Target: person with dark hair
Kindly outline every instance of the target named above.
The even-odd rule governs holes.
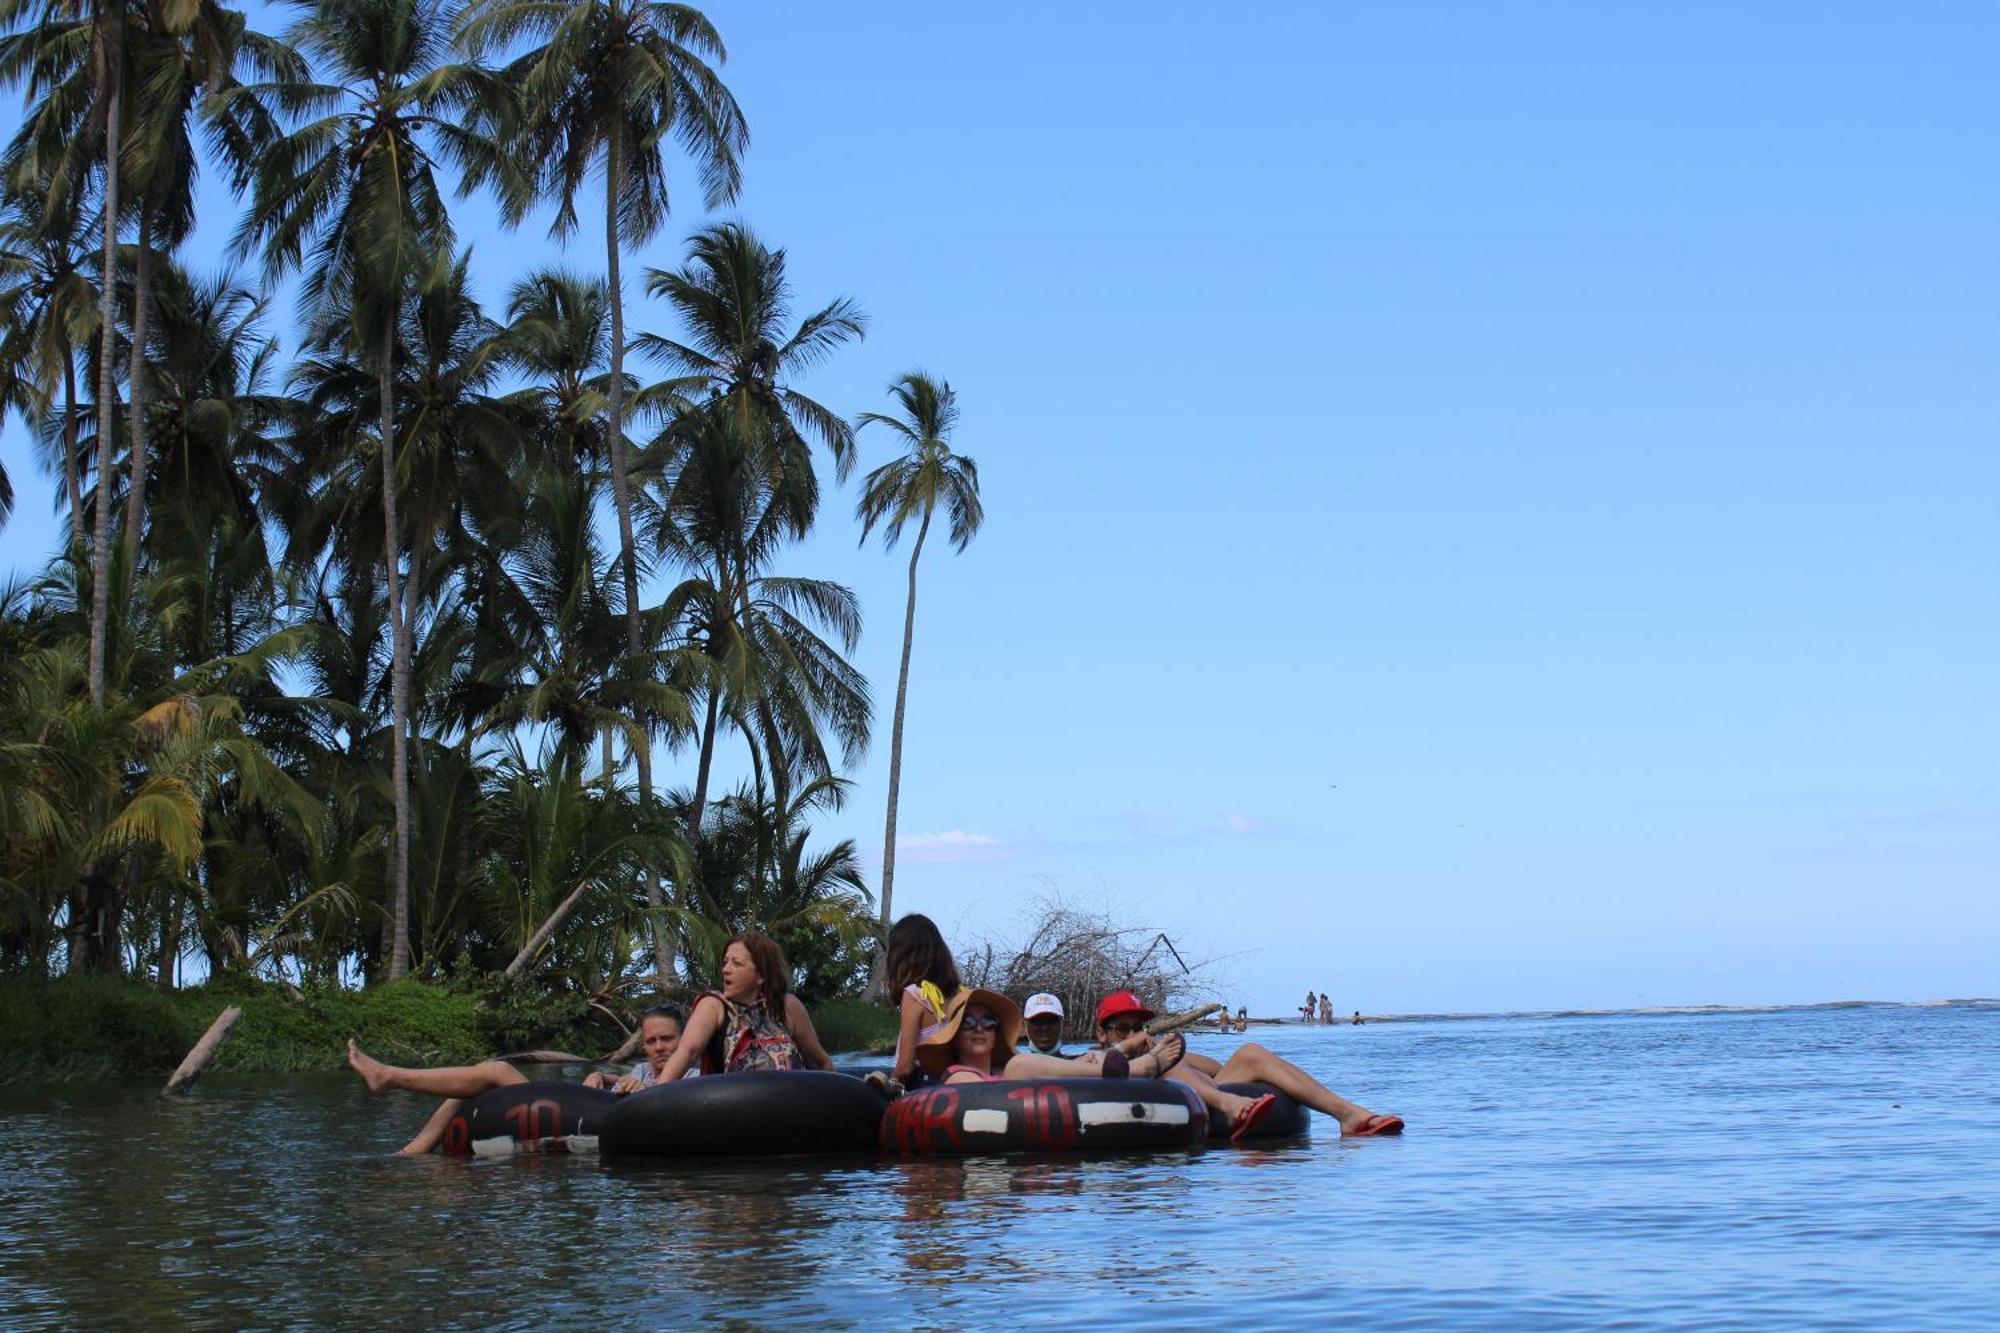
[[[499,1087],[528,1082],[527,1076],[507,1061],[489,1060],[476,1065],[422,1069],[389,1066],[363,1053],[354,1039],[348,1041],[348,1062],[374,1095],[394,1088],[425,1093],[444,1098],[418,1134],[399,1151],[401,1155],[424,1155],[441,1142],[447,1126],[465,1100]],[[655,1085],[681,1042],[685,1014],[677,1004],[665,1003],[645,1011],[639,1028],[646,1059],[610,1086],[614,1092],[627,1093]],[[606,1087],[606,1075],[595,1070],[583,1080],[585,1087]]]
[[[899,1009],[898,1039],[891,1077],[900,1083],[913,1086],[926,1071],[916,1060],[917,1047],[937,1032],[948,1006],[962,985],[950,948],[931,918],[912,913],[900,918],[890,930],[884,969],[887,1002]]]
[[[647,1009],[641,1017],[640,1037],[645,1056],[628,1074],[613,1079],[601,1071],[593,1071],[583,1079],[583,1086],[597,1088],[610,1087],[613,1092],[628,1093],[657,1085],[659,1072],[678,1045],[686,1024],[686,1011],[678,1003],[665,1002]]]
[[[832,1061],[821,1045],[806,1008],[790,990],[790,969],[779,946],[769,936],[757,931],[741,931],[727,943],[720,963],[721,987],[696,997],[683,1040],[658,1075],[661,1083],[679,1079],[698,1057],[704,1074],[832,1068]]]

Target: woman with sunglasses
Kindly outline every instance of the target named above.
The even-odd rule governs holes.
[[[956,995],[932,1036],[917,1046],[917,1061],[940,1083],[1019,1081],[1031,1079],[1109,1077],[1155,1078],[1164,1076],[1183,1058],[1184,1042],[1175,1034],[1156,1042],[1144,1032],[1089,1059],[1069,1059],[1016,1050],[1022,1023],[1020,1009],[1003,994],[973,987]]]

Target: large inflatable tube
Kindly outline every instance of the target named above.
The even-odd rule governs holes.
[[[857,1078],[832,1071],[735,1073],[684,1080],[622,1097],[602,1120],[600,1147],[605,1155],[655,1157],[769,1155],[867,1150],[873,1147],[886,1104],[883,1096]]]
[[[1206,1142],[1210,1130],[1206,1108],[1192,1090],[1179,1083],[1150,1079],[1076,1078],[1011,1082],[946,1084],[909,1094],[891,1104],[880,1125],[880,1147],[904,1155],[1025,1152],[1102,1152],[1188,1148]]]
[[[1310,1109],[1281,1090],[1260,1082],[1246,1082],[1217,1085],[1226,1091],[1253,1098],[1272,1093],[1276,1101],[1243,1140],[1295,1137],[1310,1134]],[[1228,1141],[1231,1130],[1226,1118],[1214,1117],[1208,1131],[1212,1139]]]
[[[607,1090],[587,1088],[575,1083],[531,1082],[498,1087],[466,1102],[447,1124],[441,1150],[452,1155],[503,1156],[518,1153],[581,1152],[597,1151],[599,1128],[609,1111],[622,1099]]]

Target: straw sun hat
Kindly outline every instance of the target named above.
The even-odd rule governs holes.
[[[975,1004],[985,1007],[999,1020],[994,1051],[1003,1063],[1017,1048],[1023,1019],[1019,1007],[1005,995],[981,988],[961,988],[947,1003],[945,1013],[936,1031],[919,1045],[916,1054],[918,1061],[934,1075],[941,1075],[953,1061],[953,1044],[966,1011]]]

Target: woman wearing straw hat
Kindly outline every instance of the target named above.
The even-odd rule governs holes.
[[[1177,1034],[1154,1041],[1130,1042],[1104,1051],[1101,1060],[1072,1060],[1016,1050],[1022,1024],[1021,1011],[1009,997],[976,987],[959,990],[952,998],[936,1030],[917,1047],[917,1060],[938,1082],[953,1083],[1077,1077],[1162,1078],[1182,1057],[1185,1044]]]

